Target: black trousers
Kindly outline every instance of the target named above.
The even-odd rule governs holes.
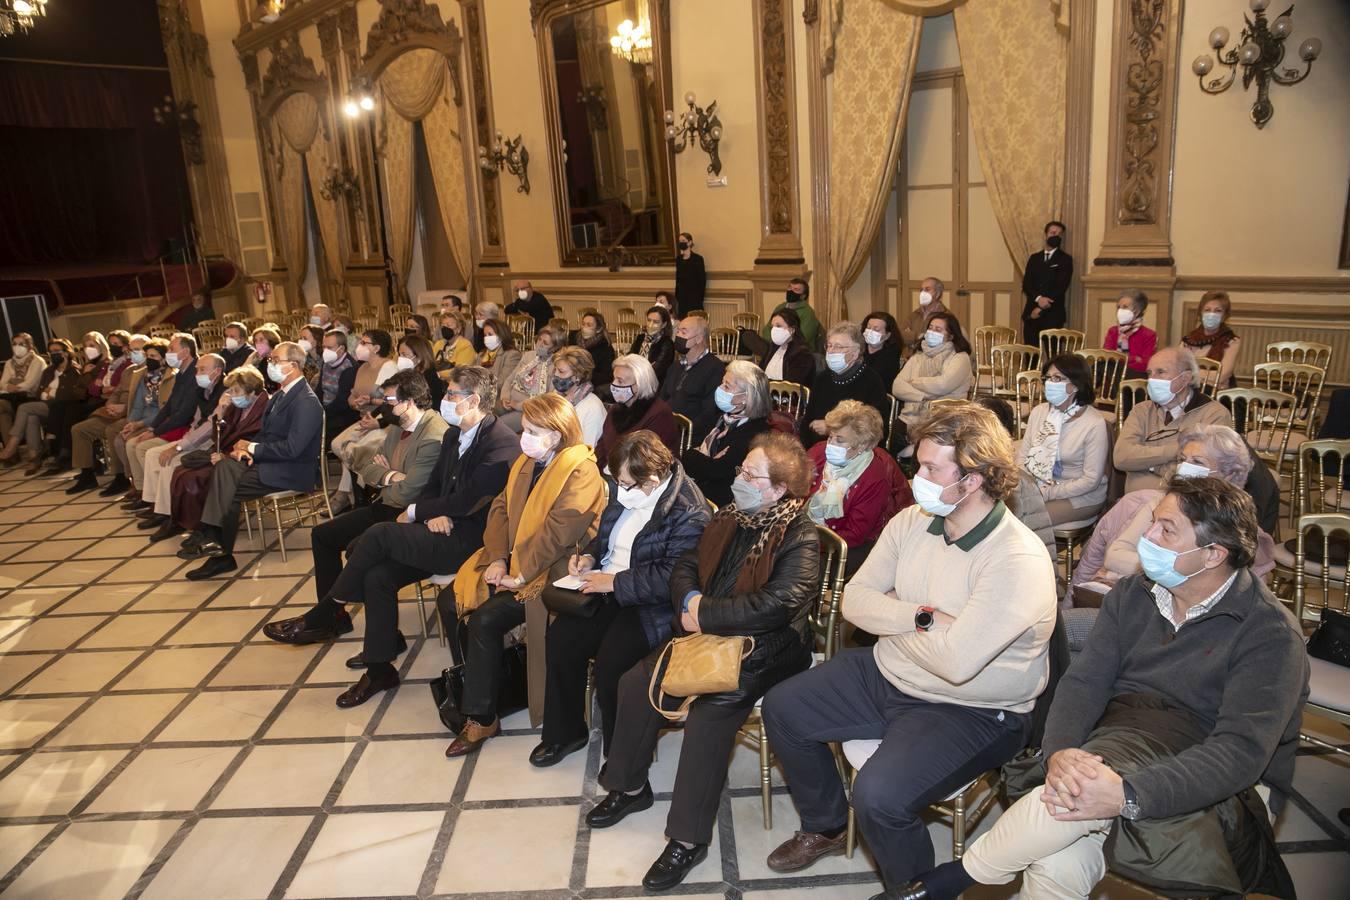
[[[566,615],[558,615],[549,626],[546,644],[547,667],[542,739],[546,743],[566,744],[586,736],[585,711],[585,686],[588,663],[594,659],[595,695],[600,708],[604,752],[608,754],[614,733],[620,678],[649,652],[648,640],[642,626],[638,607],[620,607],[611,594],[591,618]]]
[[[224,457],[212,469],[210,487],[203,510],[201,521],[205,524],[218,527],[221,532],[221,545],[227,555],[232,554],[239,526],[239,512],[242,501],[267,495],[279,489],[263,484],[257,470],[229,457]]]
[[[71,431],[74,425],[83,420],[93,411],[104,404],[103,399],[81,399],[70,401],[49,401],[49,412],[45,428],[54,436],[53,454],[64,457],[71,456]]]
[[[345,565],[332,581],[329,590],[319,592],[319,599],[364,603],[366,621],[363,654],[368,661],[387,662],[395,660],[398,628],[397,595],[401,588],[429,575],[453,573],[476,547],[465,547],[453,531],[448,536],[431,532],[422,524],[385,521],[371,525],[352,545]],[[372,508],[353,511],[338,518],[367,513]]]
[[[316,596],[321,599],[327,596],[343,567],[341,555],[355,541],[374,525],[395,520],[401,511],[380,502],[347,511],[311,529],[311,544],[315,567]]]
[[[666,829],[667,838],[697,844],[709,845],[738,730],[744,724],[753,707],[739,708],[697,699],[689,710]],[[606,790],[638,791],[645,784],[660,730],[671,724],[653,709],[647,696],[658,653],[653,652],[623,675],[619,684],[616,727],[601,783]]]
[[[845,826],[848,806],[829,742],[880,738],[884,743],[856,775],[852,804],[861,829],[889,887],[901,886],[934,866],[934,849],[920,813],[985,771],[1005,764],[1026,745],[1030,729],[1030,714],[925,701],[908,696],[885,679],[868,648],[843,650],[829,661],[776,685],[765,697],[762,710],[768,738],[782,766],[801,817],[801,831],[816,833]]]
[[[467,715],[483,718],[493,717],[496,713],[500,684],[500,677],[505,636],[513,629],[525,622],[526,613],[524,604],[518,602],[513,592],[497,592],[468,616],[465,650],[464,686],[461,711]]]

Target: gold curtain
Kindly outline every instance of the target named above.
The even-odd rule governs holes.
[[[955,10],[956,32],[970,104],[970,120],[996,218],[1009,249],[1019,265],[1043,245],[1043,223],[1060,216],[1065,158],[1067,38],[1053,8],[1048,9],[1045,0],[971,0]]]
[[[470,175],[466,170],[466,158],[458,125],[461,121],[458,108],[450,102],[447,94],[443,92],[441,100],[422,121],[427,149],[443,227],[447,236],[456,267],[465,281],[464,285],[440,285],[436,287],[468,287],[473,273],[467,188]]]
[[[336,159],[336,153],[325,135],[321,140],[321,109],[312,95],[298,91],[286,98],[272,115],[286,147],[293,155],[285,157],[285,165],[299,170],[302,157],[307,171],[310,196],[318,226],[320,246],[324,264],[320,271],[341,286],[345,268],[340,236],[337,200],[323,200],[320,188],[328,172],[330,156]],[[297,173],[293,187],[287,189],[288,199],[292,191],[300,192],[295,199],[298,235],[290,235],[291,225],[287,225],[286,248],[288,264],[292,267],[299,266],[301,283],[308,263],[307,219],[305,213],[304,186]],[[290,258],[296,248],[300,250],[300,264],[292,263]],[[292,199],[284,201],[289,210]]]
[[[820,52],[827,71],[833,62],[836,50],[837,35],[844,16],[845,0],[823,0],[821,5],[822,23]],[[965,4],[968,0],[864,0],[864,2],[880,2],[900,12],[923,17],[930,17],[944,15]],[[1067,34],[1070,22],[1070,0],[1033,0],[1033,5],[1048,6],[1059,29]],[[1017,0],[969,0],[976,5],[996,5],[1024,9]]]
[[[829,134],[830,145],[828,230],[829,242],[823,312],[825,322],[837,321],[846,315],[844,291],[860,275],[884,212],[900,154],[922,19],[896,10],[876,0],[852,0],[839,23],[836,39],[836,59],[831,82]]]
[[[395,112],[407,120],[416,121],[425,117],[442,94],[447,72],[446,60],[442,54],[428,48],[419,48],[402,53],[388,64],[379,75],[379,83],[386,99]]]
[[[414,248],[413,229],[415,225],[413,135],[413,123],[390,110],[383,112],[381,126],[383,175],[387,240],[392,266],[398,283],[396,292],[400,302],[411,302],[407,297],[407,281],[411,268]]]
[[[282,141],[279,150],[281,218],[283,252],[286,260],[290,286],[289,308],[297,308],[305,303],[303,286],[308,266],[307,225],[303,170],[303,155],[294,150],[287,142]]]

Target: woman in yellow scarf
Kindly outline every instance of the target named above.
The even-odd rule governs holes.
[[[544,637],[548,614],[538,597],[545,585],[568,574],[568,559],[593,540],[607,495],[592,449],[582,442],[581,428],[571,403],[553,392],[526,399],[522,411],[521,455],[513,465],[504,492],[497,496],[489,512],[482,549],[468,559],[457,573],[454,588],[459,615],[468,615],[468,635],[464,647],[464,688],[460,709],[469,719],[445,753],[450,758],[471,754],[501,729],[496,714],[504,637],[525,622],[527,635],[531,722],[537,726],[543,717]]]

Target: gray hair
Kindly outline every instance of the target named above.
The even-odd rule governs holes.
[[[554,351],[561,349],[567,342],[567,334],[565,329],[550,324],[544,326],[537,331],[536,336],[536,343],[539,336],[546,334],[552,338]]]
[[[697,328],[701,332],[701,336],[705,339],[709,337],[711,329],[711,325],[708,319],[702,315],[686,315],[681,324]]]
[[[225,364],[224,358],[215,353],[207,353],[199,357],[197,367],[200,372],[203,367],[214,370],[224,370]]]
[[[451,385],[459,391],[473,394],[479,398],[480,407],[486,410],[491,406],[493,395],[493,383],[492,376],[488,369],[477,366],[459,366],[450,370],[444,379]]]
[[[626,367],[633,373],[635,398],[640,399],[647,399],[654,396],[659,389],[659,382],[654,369],[649,360],[638,354],[626,354],[614,359],[613,368]]]
[[[767,376],[759,366],[747,360],[734,360],[726,366],[726,374],[732,381],[745,389],[747,396],[743,414],[749,419],[761,419],[767,417],[771,409],[771,402]]]
[[[1185,347],[1172,348],[1178,355],[1179,362],[1183,368],[1191,373],[1192,379],[1192,385],[1198,387],[1201,380],[1201,374],[1198,362],[1193,352],[1189,349]]]
[[[930,280],[934,283],[933,299],[938,299],[944,294],[945,286],[941,279],[934,276],[928,276],[925,280]]]
[[[150,337],[144,334],[137,333],[129,336],[128,344],[129,345],[139,342],[143,345],[150,340]]]
[[[828,330],[827,335],[827,339],[838,335],[846,337],[853,344],[859,346],[863,343],[861,331],[857,324],[847,321],[840,321]]]
[[[1128,299],[1141,316],[1146,309],[1149,302],[1147,295],[1143,291],[1133,288],[1128,288],[1121,291],[1119,297],[1122,299]]]
[[[492,301],[481,301],[475,308],[476,317],[485,319],[500,320],[501,316],[501,307],[496,303]]]
[[[1188,443],[1202,443],[1215,467],[1215,474],[1232,484],[1240,487],[1244,485],[1253,465],[1247,444],[1231,427],[1220,424],[1198,424],[1185,429],[1178,435],[1178,448],[1183,449]]]
[[[289,341],[282,341],[271,351],[271,358],[292,362],[303,367],[308,355],[297,343]]]

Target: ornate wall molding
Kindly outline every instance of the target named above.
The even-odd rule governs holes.
[[[800,218],[798,198],[795,85],[789,0],[756,0],[754,7],[755,29],[760,38],[756,45],[758,117],[760,153],[761,213],[762,222],[761,241],[755,264],[803,264],[804,260],[800,236]]]
[[[234,41],[236,49],[241,56],[267,48],[276,43],[283,35],[295,33],[307,26],[313,24],[327,15],[344,7],[354,7],[357,0],[307,0],[303,3],[290,5],[275,22],[269,23],[250,22],[245,24]]]
[[[448,23],[442,18],[438,5],[420,0],[381,0],[381,14],[367,34],[367,49],[361,61],[361,70],[373,79],[396,57],[411,49],[426,48],[442,53],[448,60],[452,86],[452,98],[456,106],[463,106],[463,89],[460,60],[463,41],[458,26],[453,20]]]
[[[820,48],[822,39],[818,0],[806,0],[803,11],[803,20],[806,26],[808,103],[808,132],[810,139],[812,197],[812,248],[811,269],[817,272],[825,272],[829,244],[828,213],[830,199],[828,122],[825,89],[826,72],[821,57]]]
[[[1069,297],[1070,322],[1082,322],[1084,297],[1081,279],[1091,254],[1088,238],[1090,210],[1094,51],[1096,35],[1096,0],[1069,0],[1071,4],[1066,79],[1066,132],[1064,192],[1061,208],[1069,227],[1067,237],[1069,253],[1079,262]]]
[[[321,110],[327,110],[329,91],[328,79],[318,73],[315,64],[304,52],[297,34],[292,33],[284,37],[272,47],[272,55],[261,81],[260,110],[263,116],[269,117],[286,97],[293,93],[302,92],[311,94],[319,105]],[[320,119],[326,136],[330,136],[327,116],[321,112]]]
[[[478,148],[492,146],[494,133],[487,41],[482,0],[462,0],[462,12],[467,50],[468,90],[472,105],[473,144],[465,147],[471,159],[477,159]],[[473,166],[473,176],[479,225],[474,234],[481,237],[480,252],[474,254],[480,266],[501,267],[507,264],[500,205],[499,179],[484,178],[480,168]]]

